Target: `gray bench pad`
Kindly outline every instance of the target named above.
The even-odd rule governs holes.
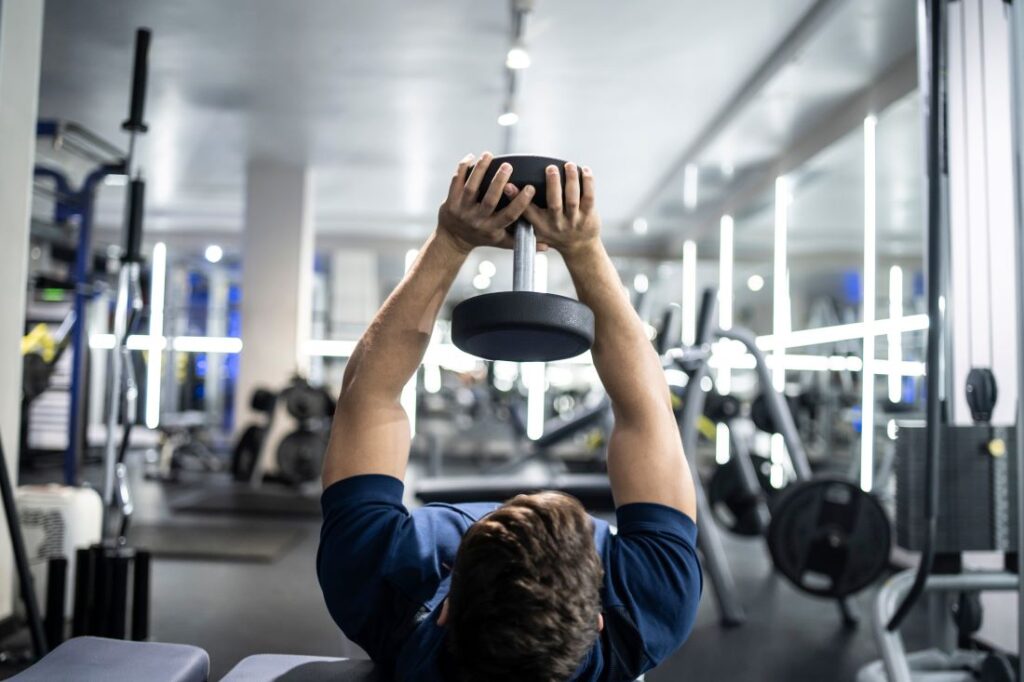
[[[220,682],[378,682],[379,678],[371,661],[334,658],[288,655],[261,654],[248,657],[239,662]]]
[[[67,680],[78,682],[138,682],[142,680],[149,682],[206,682],[209,674],[209,656],[203,649],[193,646],[176,644],[126,641],[92,637],[78,637],[63,643],[30,668],[10,679],[20,682],[55,682]]]

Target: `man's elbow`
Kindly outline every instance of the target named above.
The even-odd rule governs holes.
[[[666,387],[666,390],[650,390],[631,395],[625,400],[613,401],[612,406],[616,425],[632,425],[645,428],[668,417],[673,421],[675,420],[671,396]]]

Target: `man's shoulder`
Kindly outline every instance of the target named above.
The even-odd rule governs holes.
[[[500,506],[500,503],[494,502],[479,502],[456,504],[435,502],[420,507],[417,511],[429,514],[453,514],[464,517],[474,522],[492,512]]]

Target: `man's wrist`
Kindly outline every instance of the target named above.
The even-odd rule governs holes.
[[[560,254],[569,269],[580,267],[584,267],[598,259],[604,256],[605,250],[600,238],[595,237],[585,242],[574,244],[560,250]]]
[[[439,248],[453,256],[464,260],[472,250],[472,246],[457,238],[442,226],[438,225],[431,238],[431,241],[437,244]]]

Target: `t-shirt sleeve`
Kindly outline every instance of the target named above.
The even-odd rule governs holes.
[[[621,606],[639,638],[640,652],[619,652],[642,672],[658,665],[679,648],[688,636],[695,620],[702,589],[702,575],[696,549],[697,528],[693,520],[678,510],[658,504],[638,503],[621,506],[616,512],[618,534],[612,539],[606,580],[615,601]]]
[[[404,485],[399,479],[384,475],[361,475],[336,482],[325,490],[321,499],[323,518],[317,561],[318,578],[329,613],[348,638],[362,647],[375,661],[392,657],[413,617],[435,593],[441,581],[448,574],[462,535],[474,519],[468,514],[451,507],[425,507],[410,513],[402,503]]]

